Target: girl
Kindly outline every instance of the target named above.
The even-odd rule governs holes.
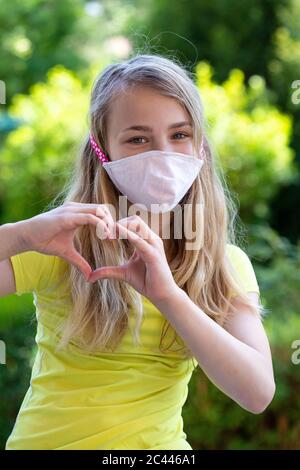
[[[197,364],[215,385],[244,409],[252,413],[262,413],[272,400],[275,388],[270,347],[262,324],[263,308],[259,301],[259,289],[250,259],[235,243],[234,220],[236,213],[219,171],[208,140],[202,104],[191,74],[174,61],[160,56],[145,54],[108,66],[97,79],[92,90],[90,109],[90,130],[72,180],[63,193],[62,204],[32,218],[0,226],[0,295],[33,293],[37,319],[37,350],[29,387],[5,449],[192,449],[186,438],[181,413],[188,394],[188,383]],[[176,237],[174,231],[184,227],[196,227],[197,242],[190,245],[186,232]],[[126,197],[126,209],[119,202]],[[171,236],[162,236],[169,227]]]

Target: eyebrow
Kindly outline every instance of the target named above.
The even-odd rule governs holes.
[[[152,132],[153,130],[153,129],[147,126],[137,125],[133,125],[122,130],[120,133],[123,133],[130,130],[135,130],[139,131]],[[171,129],[186,126],[192,127],[192,125],[190,121],[182,121],[180,122],[174,123],[169,126],[168,129]]]

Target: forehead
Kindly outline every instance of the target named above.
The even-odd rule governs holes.
[[[189,114],[183,105],[175,99],[161,94],[160,91],[153,88],[139,85],[120,93],[114,100],[111,105],[108,117],[108,132],[116,135],[125,127],[132,125],[143,124],[159,129],[166,127],[173,122],[187,120],[189,119]]]

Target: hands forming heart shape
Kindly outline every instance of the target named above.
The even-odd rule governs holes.
[[[148,298],[153,302],[160,301],[171,295],[174,289],[178,288],[174,280],[167,261],[165,253],[162,239],[154,232],[150,228],[143,219],[136,215],[121,219],[115,223],[107,207],[102,205],[98,207],[96,214],[101,218],[96,231],[99,238],[109,239],[120,238],[126,238],[134,245],[134,251],[130,259],[124,264],[120,266],[109,266],[98,268],[90,274],[88,281],[91,282],[105,278],[112,278],[127,282],[143,295]]]
[[[85,277],[86,281],[92,283],[105,278],[117,279],[128,283],[144,296],[154,303],[165,300],[174,294],[178,287],[174,280],[166,258],[162,239],[138,216],[127,217],[114,222],[108,207],[104,204],[89,204],[68,202],[59,207],[21,222],[22,226],[22,233],[21,242],[23,251],[32,250],[51,255],[60,256],[78,268]],[[101,239],[127,238],[134,245],[134,250],[130,259],[124,264],[120,266],[105,266],[93,270],[88,263],[78,252],[73,243],[75,231],[80,225],[92,224],[96,226],[96,233],[101,244]]]

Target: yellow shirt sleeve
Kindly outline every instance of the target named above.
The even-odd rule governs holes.
[[[235,245],[228,244],[227,249],[227,253],[235,271],[235,276],[242,286],[246,292],[255,292],[260,294],[260,292],[257,280],[254,269],[250,260],[247,254],[239,247]],[[233,296],[237,295],[236,293],[232,293]]]
[[[16,294],[21,295],[25,293],[36,292],[46,289],[52,277],[56,260],[56,256],[47,255],[33,251],[26,251],[10,257],[14,273],[16,288]]]

